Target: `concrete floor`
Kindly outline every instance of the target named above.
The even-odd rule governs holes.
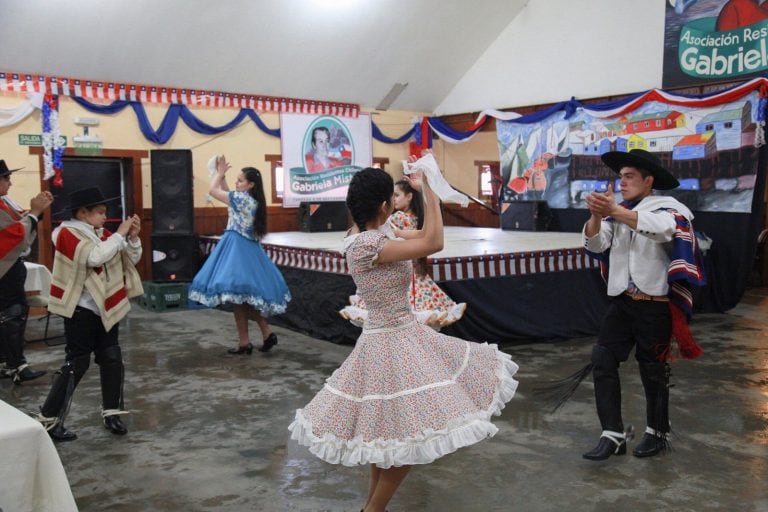
[[[136,307],[120,328],[127,373],[125,390],[129,435],[114,437],[100,425],[98,370],[93,365],[77,390],[67,425],[81,436],[76,442],[57,445],[80,511],[357,511],[362,507],[367,483],[367,469],[326,465],[290,440],[287,429],[296,408],[302,407],[352,349],[276,328],[280,341],[273,353],[234,357],[223,353],[236,342],[232,315],[208,310],[156,313]],[[643,460],[627,455],[596,463],[583,460],[580,454],[595,445],[600,431],[594,410],[590,380],[583,384],[571,402],[555,415],[531,392],[535,384],[566,376],[587,361],[593,339],[587,338],[506,347],[520,367],[518,393],[495,424],[501,429],[495,438],[414,469],[389,507],[391,511],[489,512],[494,511],[768,511],[768,289],[751,289],[738,307],[724,315],[697,315],[692,326],[706,352],[701,359],[674,364],[671,417],[676,434],[673,454]],[[34,412],[47,394],[48,377],[17,387],[0,380],[0,398],[22,410]],[[625,420],[642,432],[644,415],[641,384],[634,362],[623,367]],[[63,360],[63,348],[30,343],[26,353],[36,368],[56,369]]]

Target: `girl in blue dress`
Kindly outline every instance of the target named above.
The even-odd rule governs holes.
[[[251,354],[254,348],[249,339],[248,324],[249,318],[256,321],[262,333],[263,344],[258,350],[266,353],[277,344],[277,339],[265,317],[284,313],[291,298],[288,288],[280,272],[261,247],[260,240],[267,232],[267,213],[260,170],[252,167],[244,167],[237,178],[234,191],[230,191],[225,179],[225,174],[232,166],[222,157],[216,157],[216,172],[212,177],[209,193],[212,197],[228,205],[228,222],[224,234],[194,279],[189,289],[189,298],[210,307],[224,306],[233,309],[239,338],[239,347],[227,350],[232,354]]]

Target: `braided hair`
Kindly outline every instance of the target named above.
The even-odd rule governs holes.
[[[267,234],[267,220],[266,203],[263,188],[263,184],[261,174],[259,170],[253,167],[246,167],[241,170],[245,179],[254,185],[248,192],[257,202],[257,206],[254,218],[254,235],[260,239]]]
[[[403,179],[396,182],[395,186],[402,190],[404,194],[411,194],[412,198],[409,206],[410,210],[417,219],[417,229],[422,229],[424,220],[424,207],[421,193],[413,188],[407,180]]]
[[[394,190],[393,178],[383,170],[369,167],[358,171],[353,177],[349,184],[346,200],[347,207],[355,224],[361,232],[366,231],[366,224],[377,216],[382,202],[391,203]]]

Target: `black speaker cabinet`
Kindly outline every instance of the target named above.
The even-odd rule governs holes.
[[[348,219],[348,214],[345,202],[340,201],[338,202],[327,202],[315,203],[301,202],[299,210],[299,227],[301,232],[342,231],[346,230],[349,224]]]
[[[151,150],[151,159],[152,204],[153,220],[153,234],[190,234],[194,233],[193,180],[192,155],[191,150]]]
[[[538,231],[547,231],[551,217],[550,211],[546,201],[509,201],[502,204],[501,226],[503,230]]]
[[[152,280],[156,282],[185,281],[191,281],[198,270],[199,254],[196,237],[192,235],[155,235],[152,238]]]

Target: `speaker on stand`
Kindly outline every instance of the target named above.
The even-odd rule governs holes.
[[[198,269],[199,253],[196,236],[191,235],[152,235],[152,279],[156,282],[179,282],[192,281]]]
[[[334,201],[317,203],[301,202],[298,210],[300,231],[305,232],[343,231],[349,227],[348,214],[345,201]]]
[[[196,237],[194,233],[194,210],[192,154],[190,150],[152,150],[151,155],[152,210],[153,227],[152,236],[152,279],[157,282],[182,281],[192,281],[197,270],[199,258]]]
[[[501,229],[506,230],[535,231],[547,231],[551,218],[551,214],[547,201],[506,201],[502,203],[501,222]]]

